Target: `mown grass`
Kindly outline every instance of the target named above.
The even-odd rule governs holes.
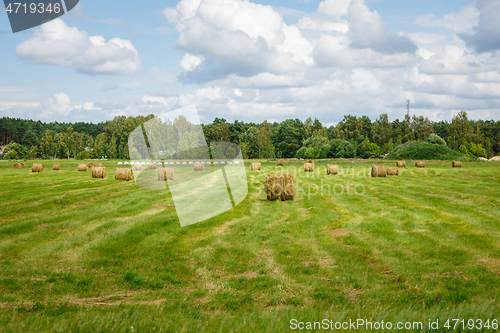
[[[466,162],[462,169],[451,169],[451,162],[427,161],[427,169],[416,169],[410,161],[399,177],[369,178],[369,169],[373,161],[339,160],[342,175],[326,176],[326,161],[316,163],[316,173],[303,173],[300,162],[287,162],[284,169],[262,160],[263,171],[252,172],[247,164],[249,196],[234,209],[204,222],[181,228],[169,190],[149,190],[140,188],[133,182],[114,181],[115,161],[106,162],[109,179],[92,179],[89,172],[76,172],[78,161],[61,161],[63,171],[49,170],[52,163],[47,161],[45,174],[31,174],[28,169],[12,170],[12,163],[0,161],[0,331],[70,331],[75,332],[138,331],[289,331],[291,318],[302,320],[377,318],[388,320],[421,321],[452,316],[468,319],[500,319],[498,300],[500,265],[500,163]],[[267,202],[263,190],[264,175],[283,171],[296,173],[296,201]],[[377,162],[382,165],[394,165],[389,161]]]

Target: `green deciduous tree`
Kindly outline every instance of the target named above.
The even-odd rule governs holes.
[[[428,141],[429,143],[436,144],[440,145],[447,146],[447,144],[445,140],[438,135],[434,133],[429,136]]]
[[[414,115],[412,118],[411,123],[411,128],[414,133],[415,140],[420,141],[427,141],[430,135],[433,133],[434,129],[431,122],[430,122],[428,118],[423,118],[425,117],[421,116],[418,117]]]
[[[374,142],[381,148],[382,152],[387,152],[388,150],[387,144],[388,144],[392,137],[392,128],[391,124],[388,119],[388,115],[384,112],[374,123],[372,127],[372,137]]]
[[[252,158],[259,158],[259,130],[255,127],[250,127],[246,132],[240,135],[239,140],[240,144],[239,144],[242,151],[243,157],[247,159]]]
[[[50,131],[46,131],[42,138],[41,143],[41,152],[44,157],[45,158],[54,157],[55,155],[55,143],[51,132]]]
[[[272,134],[269,125],[267,121],[264,121],[259,127],[259,137],[258,141],[259,145],[259,158],[274,158],[275,156],[275,149],[271,138]]]
[[[370,153],[374,155],[375,157],[379,157],[380,155],[380,147],[375,143],[371,143],[370,146]]]
[[[365,139],[358,147],[358,151],[357,155],[362,158],[369,158],[371,154],[370,149],[370,141],[367,139]]]
[[[461,111],[455,116],[453,118],[448,130],[448,145],[453,149],[458,149],[460,145],[460,142],[462,138],[469,140],[473,132],[472,126],[471,126],[465,111]]]
[[[272,137],[275,147],[277,147],[277,156],[287,158],[295,157],[297,152],[301,146],[302,141],[301,130],[299,126],[298,127],[298,122],[291,119],[287,119],[280,124],[276,129]]]

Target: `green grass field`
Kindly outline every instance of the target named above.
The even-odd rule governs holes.
[[[300,162],[286,162],[285,171],[296,172],[296,201],[267,201],[262,185],[266,174],[282,172],[275,162],[262,161],[263,171],[250,171],[250,164],[246,163],[249,193],[246,199],[235,208],[207,221],[181,228],[169,190],[148,190],[140,188],[133,182],[114,181],[116,161],[106,161],[108,179],[91,179],[91,172],[76,172],[78,161],[60,161],[63,171],[51,171],[52,161],[44,161],[46,172],[32,175],[29,169],[12,169],[13,162],[0,162],[0,332],[199,332],[210,331],[233,332],[290,332],[290,320],[309,321],[359,319],[424,322],[424,331],[429,320],[440,319],[441,326],[447,318],[500,320],[499,294],[500,271],[500,162],[463,162],[463,169],[452,169],[450,161],[427,161],[427,169],[416,169],[411,161],[399,177],[369,178],[372,161],[339,160],[329,163],[340,164],[342,175],[326,176],[326,161],[316,163],[316,173],[303,173]],[[379,165],[395,166],[395,162],[375,161]]]

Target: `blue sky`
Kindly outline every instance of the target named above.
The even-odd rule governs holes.
[[[215,117],[257,122],[299,118],[316,117],[326,124],[336,124],[345,114],[366,115],[373,119],[385,111],[393,119],[405,117],[405,99],[411,99],[412,114],[423,115],[433,120],[449,120],[461,109],[468,111],[472,118],[500,120],[500,25],[494,14],[500,12],[500,2],[493,0],[463,1],[458,0],[422,1],[378,0],[303,0],[299,1],[197,0],[167,1],[100,1],[82,0],[74,10],[60,19],[20,33],[12,34],[6,12],[0,16],[0,115],[47,121],[105,121],[119,115],[157,114],[195,103],[203,122],[210,122]]]

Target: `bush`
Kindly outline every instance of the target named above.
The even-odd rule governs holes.
[[[358,147],[356,143],[338,139],[334,139],[330,141],[330,149],[329,156],[327,157],[340,158],[352,158],[356,157],[356,155]]]
[[[465,142],[462,143],[459,148],[459,151],[464,154],[468,154],[473,155],[477,157],[482,157],[486,158],[486,151],[482,146],[481,144],[476,144],[473,142],[468,143],[464,140]]]
[[[380,147],[375,143],[371,143],[370,146],[370,153],[376,156],[377,157],[381,156],[380,155]]]
[[[212,147],[211,148],[212,158],[215,159],[223,159],[225,158],[224,154],[220,145],[216,145]]]
[[[393,160],[455,160],[460,161],[477,160],[476,156],[462,154],[445,146],[423,142],[412,141],[398,146],[392,151],[389,154],[386,158]]]
[[[345,141],[340,145],[339,150],[336,155],[337,158],[343,157],[344,158],[352,158],[356,157],[357,145],[354,143],[346,141]]]
[[[358,145],[358,147],[357,156],[358,156],[365,159],[369,158],[371,154],[370,149],[370,141],[367,139],[366,139]]]
[[[444,146],[447,146],[447,144],[445,140],[438,135],[434,133],[433,133],[429,136],[428,141],[428,142],[432,144],[436,144]]]
[[[235,159],[237,157],[236,152],[236,151],[233,147],[229,147],[229,149],[228,147],[225,153],[225,157],[228,159]]]
[[[13,142],[8,145],[5,148],[2,155],[2,159],[6,160],[13,159],[13,160],[22,159],[29,157],[29,153],[28,148],[25,147],[20,144]]]
[[[319,158],[323,159],[328,158],[328,157],[330,150],[330,145],[329,143],[325,143],[321,148],[319,152]]]
[[[305,159],[306,158],[305,155],[306,155],[305,153],[307,149],[306,147],[302,147],[297,151],[296,156],[297,158],[301,158]]]
[[[303,142],[303,147],[298,150],[296,156],[297,158],[312,159],[327,158],[329,142],[327,138],[314,136]]]

